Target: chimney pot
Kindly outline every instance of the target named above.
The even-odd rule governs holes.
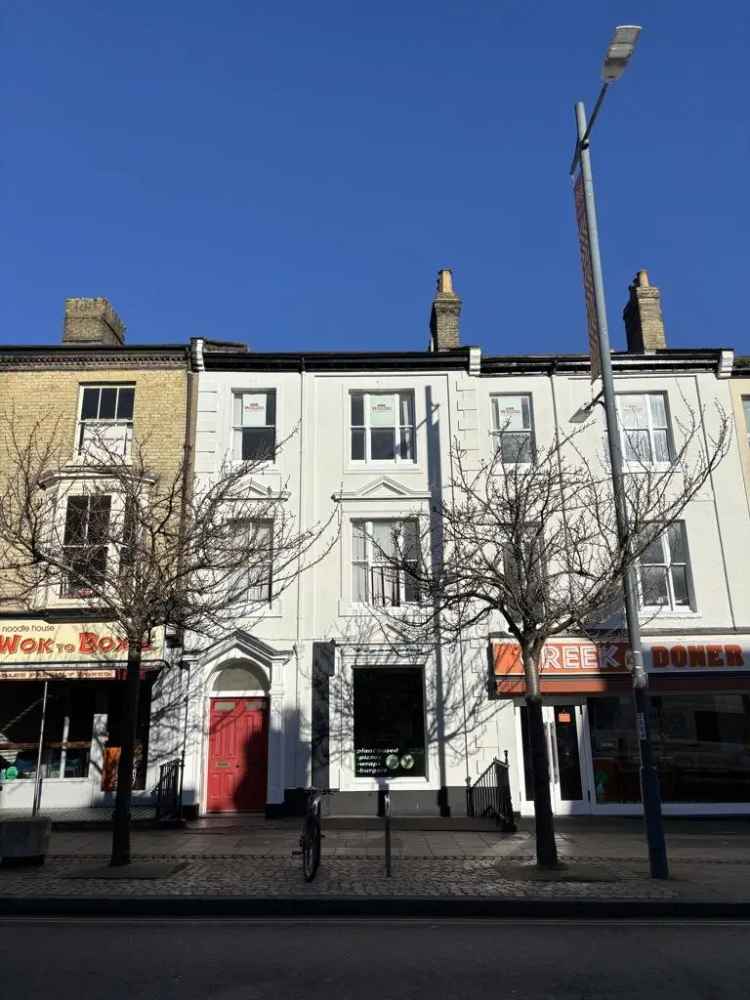
[[[444,268],[438,271],[438,277],[437,288],[438,292],[454,294],[451,269],[447,268]]]
[[[99,345],[123,347],[125,338],[125,326],[109,301],[101,296],[96,298],[69,298],[65,300],[65,309],[63,339],[63,344]]]
[[[633,282],[629,287],[629,300],[624,308],[623,315],[626,330],[627,348],[630,353],[653,353],[658,350],[666,349],[665,330],[661,306],[661,294],[659,288],[650,285],[649,276],[646,270],[639,270],[636,274]]]
[[[460,345],[460,327],[459,323],[462,304],[461,300],[455,292],[453,285],[452,271],[448,268],[443,268],[438,271],[436,294],[432,304],[432,309],[430,322],[431,342],[430,346],[432,351],[441,351],[457,349]]]

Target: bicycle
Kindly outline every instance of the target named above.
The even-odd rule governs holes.
[[[311,882],[315,877],[320,863],[321,853],[321,841],[323,837],[321,826],[321,804],[323,796],[333,794],[333,790],[312,788],[308,792],[306,812],[300,837],[300,851],[294,853],[301,853],[304,877],[306,882]]]

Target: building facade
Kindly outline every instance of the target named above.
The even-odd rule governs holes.
[[[212,476],[225,460],[241,460],[245,444],[265,434],[287,443],[257,478],[254,488],[286,495],[303,528],[325,520],[334,503],[340,514],[340,535],[333,549],[271,603],[261,622],[238,622],[235,634],[185,651],[193,674],[185,789],[194,811],[210,813],[256,807],[264,800],[269,814],[298,810],[308,784],[338,789],[330,809],[344,814],[373,814],[386,779],[398,813],[461,814],[466,810],[466,790],[496,758],[508,760],[515,808],[531,812],[523,685],[512,643],[499,617],[484,632],[468,631],[459,642],[408,644],[384,639],[374,609],[389,587],[391,604],[411,600],[403,582],[395,595],[371,539],[387,538],[435,508],[452,481],[451,441],[481,462],[497,447],[498,414],[510,415],[516,437],[541,448],[592,397],[586,356],[483,357],[479,348],[459,346],[459,301],[448,272],[441,272],[433,306],[431,349],[423,353],[297,354],[212,351],[200,342],[193,346],[198,374],[196,476]],[[750,803],[750,589],[744,564],[750,533],[739,452],[734,446],[638,578],[662,581],[658,599],[642,609],[644,645],[653,694],[653,728],[666,812],[743,812]],[[623,644],[595,645],[578,634],[549,642],[543,676],[556,812],[638,812],[637,737]],[[717,431],[715,404],[730,412],[732,351],[667,349],[658,290],[639,272],[624,311],[629,350],[614,354],[615,382],[627,435],[639,434],[661,462],[672,459],[680,427],[696,414],[704,441]],[[247,730],[264,763],[249,779],[239,749]],[[584,441],[592,462],[601,450],[603,424],[594,420]],[[230,741],[211,736],[221,729],[232,734]],[[231,782],[221,778],[226,769],[239,772]]]
[[[0,470],[15,462],[9,439],[11,427],[18,440],[41,443],[58,432],[63,450],[63,474],[48,487],[57,491],[68,544],[93,545],[96,518],[110,515],[109,496],[92,495],[86,455],[95,438],[103,436],[109,446],[127,457],[135,441],[143,443],[156,474],[173,477],[183,461],[188,421],[189,353],[185,347],[132,346],[125,343],[125,327],[106,299],[67,299],[62,344],[54,346],[8,346],[0,349],[0,396],[3,419]],[[0,582],[6,588],[0,614],[0,809],[29,809],[40,777],[42,808],[70,808],[112,804],[119,751],[124,683],[119,683],[127,656],[117,625],[92,609],[72,578],[34,594],[31,603],[13,604],[5,576]],[[167,654],[162,633],[144,651],[144,671],[138,727],[137,761],[134,776],[135,797],[149,799],[158,775],[159,759],[149,741],[151,704]]]
[[[449,643],[440,636],[417,643],[384,630],[379,608],[407,606],[415,599],[406,580],[389,573],[378,552],[395,536],[407,542],[415,520],[427,520],[436,539],[442,530],[434,514],[452,486],[455,442],[475,468],[492,458],[504,427],[514,439],[504,463],[528,462],[592,400],[589,360],[585,355],[485,356],[479,347],[460,345],[460,302],[449,271],[441,271],[432,308],[428,351],[357,353],[264,353],[200,338],[183,347],[128,348],[119,336],[96,343],[68,333],[61,349],[7,348],[0,355],[5,392],[27,416],[35,411],[30,388],[48,382],[55,411],[70,422],[72,461],[90,411],[100,420],[104,389],[119,421],[119,393],[124,392],[123,434],[156,432],[166,465],[179,461],[187,446],[197,489],[234,463],[261,458],[247,484],[248,495],[284,504],[299,530],[321,535],[282,587],[271,581],[255,612],[212,637],[185,634],[178,649],[154,649],[152,679],[145,686],[139,797],[152,798],[162,760],[183,760],[183,806],[189,815],[261,811],[270,816],[300,812],[309,784],[338,790],[329,807],[339,814],[373,815],[387,781],[396,814],[461,815],[467,811],[467,791],[496,759],[507,761],[514,809],[532,813],[523,680],[515,645],[500,615]],[[738,431],[728,453],[671,531],[642,559],[637,574],[643,600],[642,634],[652,696],[652,728],[666,813],[750,812],[750,582],[745,565],[750,529],[747,440],[739,423],[749,391],[730,350],[667,348],[659,290],[639,271],[624,311],[628,348],[612,357],[625,452],[637,441],[657,466],[675,461],[681,427],[697,418],[704,446],[717,434],[720,410],[737,415]],[[548,642],[541,679],[556,814],[639,812],[638,748],[630,680],[621,636],[599,641],[572,632]],[[66,693],[46,747],[44,805],[111,803],[106,760],[116,755],[116,664],[94,651],[86,662],[43,665],[23,641],[19,615],[8,613],[1,628],[0,754],[6,753],[0,807],[26,806],[31,795],[35,714],[43,677],[58,669],[60,690],[92,691],[80,712]],[[95,627],[60,597],[25,617],[29,629],[73,629],[52,645],[75,645]],[[592,463],[602,457],[604,426],[597,409],[579,438],[582,455]],[[15,735],[1,720],[22,719]],[[17,659],[7,654],[17,635]]]

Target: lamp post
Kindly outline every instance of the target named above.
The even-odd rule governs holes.
[[[607,52],[602,73],[604,81],[588,125],[584,105],[579,101],[575,106],[578,139],[570,171],[572,177],[580,163],[576,195],[580,205],[579,230],[589,313],[589,331],[592,359],[592,379],[599,371],[602,381],[601,394],[605,411],[618,534],[625,555],[624,596],[640,754],[640,777],[651,877],[666,879],[669,873],[661,812],[660,792],[650,736],[648,682],[644,667],[640,631],[638,598],[634,570],[629,558],[630,544],[622,456],[613,379],[590,155],[590,134],[609,86],[621,76],[635,47],[640,30],[638,26],[618,26]]]

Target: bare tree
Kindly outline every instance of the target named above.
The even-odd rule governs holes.
[[[41,416],[27,434],[18,434],[12,415],[4,421],[8,467],[0,498],[0,541],[7,555],[0,579],[0,602],[7,607],[39,608],[53,606],[61,597],[98,613],[118,630],[127,651],[126,693],[115,805],[111,864],[120,865],[130,862],[130,807],[143,646],[160,630],[190,631],[215,637],[239,620],[261,619],[272,600],[329,550],[337,536],[335,511],[327,520],[302,529],[290,511],[285,487],[273,493],[257,478],[264,461],[226,463],[214,474],[197,483],[185,457],[169,475],[154,471],[147,441],[115,442],[102,433],[90,441],[79,465],[70,465],[68,442],[59,424]]]
[[[497,434],[495,455],[488,461],[472,462],[456,443],[451,454],[452,477],[441,502],[434,504],[430,516],[415,514],[410,531],[395,532],[388,545],[379,544],[379,562],[388,566],[377,612],[383,630],[402,641],[408,636],[442,641],[480,634],[480,626],[501,631],[517,643],[524,672],[534,796],[537,863],[548,867],[557,864],[540,682],[545,642],[558,634],[579,633],[599,641],[618,635],[625,640],[622,588],[625,571],[636,567],[645,605],[660,604],[665,570],[648,571],[640,564],[650,549],[677,523],[689,503],[699,494],[726,453],[731,437],[727,414],[718,409],[712,433],[706,432],[705,414],[688,411],[688,420],[679,427],[681,441],[666,461],[655,462],[648,444],[633,434],[627,439],[629,462],[626,484],[629,530],[627,539],[619,538],[609,463],[581,452],[582,427],[533,452],[530,440],[504,428]]]

